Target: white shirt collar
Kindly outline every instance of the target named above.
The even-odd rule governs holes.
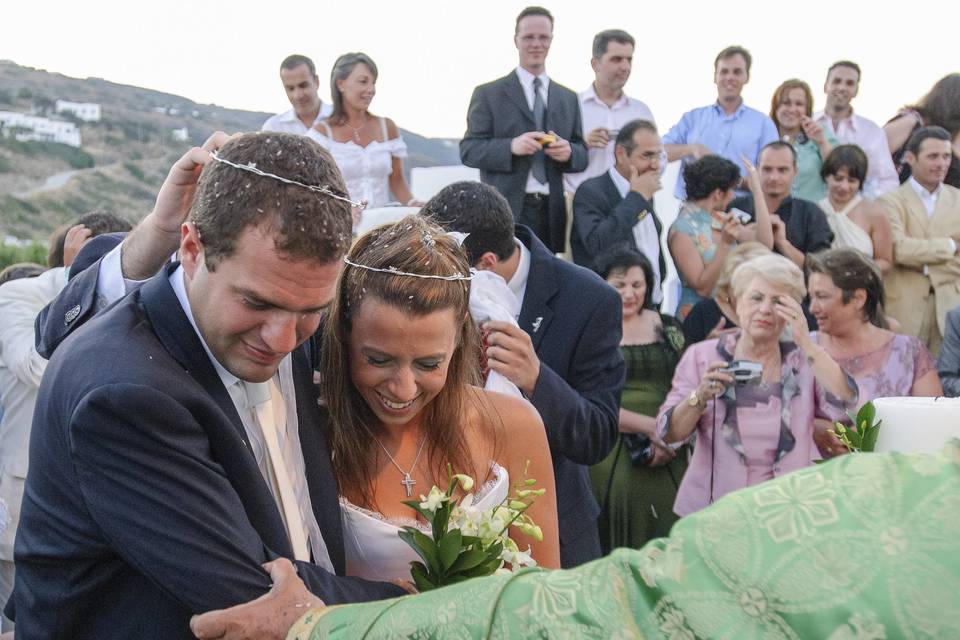
[[[943,187],[942,183],[938,185],[936,189],[932,192],[922,185],[911,175],[908,181],[914,189],[921,197],[931,198],[937,198],[941,192]]]
[[[169,277],[169,281],[188,320],[193,328],[214,368],[221,379],[225,388],[229,389],[234,384],[240,380],[222,366],[212,353],[204,339],[195,321],[187,294],[185,284],[185,274],[182,266],[179,266]]]
[[[619,192],[622,198],[626,197],[630,189],[630,184],[628,180],[622,176],[616,168],[616,166],[612,166],[608,172]]]
[[[535,76],[530,72],[522,67],[518,66],[516,72],[521,83],[521,85],[532,90],[533,80],[536,77],[540,78],[543,90],[547,89],[550,81],[545,71],[537,76]]]
[[[332,106],[322,101],[321,101],[317,117],[315,119],[313,125],[315,126],[321,121],[328,117],[332,114]],[[292,108],[276,116],[278,121],[290,123],[299,122],[302,124],[293,108]]]
[[[598,96],[596,93],[595,84],[591,83],[589,87],[580,94],[583,102],[595,102],[608,108],[611,110],[619,109],[629,105],[631,98],[624,93],[622,93],[620,98],[612,105],[608,107]]]
[[[530,252],[524,244],[518,239],[514,238],[515,242],[519,248],[520,254],[517,269],[507,284],[510,289],[516,296],[522,306],[523,300],[531,266],[531,261]]]

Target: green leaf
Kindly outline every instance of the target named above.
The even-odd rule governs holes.
[[[439,586],[429,577],[428,573],[424,570],[423,565],[417,562],[411,562],[411,575],[418,590],[421,593],[435,589]]]
[[[420,501],[403,501],[402,503],[412,508],[418,513],[429,523],[433,523],[434,514],[427,510],[420,507]]]
[[[449,568],[448,573],[452,574],[463,571],[467,571],[472,569],[488,560],[489,554],[485,551],[474,549],[463,552]]]
[[[879,428],[882,421],[880,421],[868,428],[868,429],[864,435],[861,447],[861,451],[874,452],[879,432]]]
[[[865,432],[863,426],[865,422],[868,427],[873,426],[876,415],[876,411],[872,402],[868,401],[860,408],[857,414],[856,423],[861,434]]]
[[[425,562],[431,573],[436,574],[442,574],[443,571],[440,564],[438,551],[436,543],[413,526],[405,526],[398,534],[400,538],[406,542]]]
[[[454,564],[460,554],[461,548],[461,532],[457,529],[453,529],[444,536],[439,543],[438,556],[442,567],[445,572]]]
[[[437,511],[435,517],[431,522],[433,538],[439,543],[447,533],[449,518],[452,508],[448,500]]]
[[[855,430],[856,429],[847,428],[846,434],[855,450],[859,450],[861,446],[862,434],[860,433],[859,428]]]

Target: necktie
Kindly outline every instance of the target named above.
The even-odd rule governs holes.
[[[540,91],[542,83],[539,77],[535,77],[533,81],[533,89],[534,95],[533,110],[535,126],[538,131],[544,131],[546,111],[545,105]],[[547,180],[545,168],[545,156],[542,150],[540,150],[532,156],[532,165],[531,169],[533,177],[541,184],[545,184]]]
[[[282,406],[282,399],[273,381],[262,383],[269,391],[267,399],[254,405],[255,413],[263,435],[265,447],[273,469],[281,507],[295,559],[309,562],[310,556],[305,527],[298,505],[288,469],[282,454],[277,431],[277,422],[274,412],[278,406]],[[249,383],[245,383],[248,389],[248,397],[253,404],[256,391],[251,390],[259,385]]]

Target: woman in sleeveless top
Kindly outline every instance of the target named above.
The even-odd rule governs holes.
[[[917,337],[889,331],[883,312],[884,293],[882,278],[876,266],[860,252],[847,248],[824,251],[807,257],[808,287],[811,299],[810,309],[818,321],[819,331],[811,334],[811,339],[822,347],[857,382],[860,405],[877,397],[904,396],[942,396],[943,392],[934,360]],[[830,456],[847,451],[827,430],[835,419],[850,424],[846,413],[827,406],[823,415],[830,420],[818,420],[814,436],[822,454]]]
[[[422,204],[413,197],[404,177],[402,159],[407,156],[407,148],[394,122],[388,118],[375,116],[369,112],[369,105],[376,93],[377,67],[369,57],[362,53],[347,53],[338,58],[331,73],[332,114],[307,134],[330,151],[340,170],[352,200],[364,200],[369,208],[381,207],[394,200],[410,207]]]
[[[840,145],[833,150],[824,163],[821,173],[827,185],[827,196],[818,203],[823,211],[834,234],[833,248],[853,248],[873,259],[883,274],[892,268],[893,257],[893,236],[889,221],[881,206],[860,196],[869,164],[866,155],[857,145]]]
[[[469,267],[467,256],[454,238],[421,216],[409,216],[394,224],[378,227],[358,239],[348,255],[324,329],[320,389],[331,418],[332,465],[340,488],[348,574],[379,580],[410,579],[409,563],[418,557],[397,535],[401,526],[411,524],[429,529],[403,501],[419,499],[434,485],[447,488],[448,463],[455,473],[467,473],[477,481],[473,502],[483,507],[498,504],[526,475],[547,491],[526,511],[543,530],[543,542],[510,531],[522,551],[530,546],[534,560],[549,568],[559,567],[559,546],[553,470],[544,428],[538,414],[526,400],[479,389],[478,331],[468,311]]]

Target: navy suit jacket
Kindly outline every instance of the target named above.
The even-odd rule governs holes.
[[[518,323],[529,334],[541,364],[540,374],[530,400],[541,416],[545,426],[554,467],[558,505],[561,563],[565,569],[600,556],[597,520],[600,509],[591,489],[587,467],[602,461],[613,448],[618,434],[620,397],[625,380],[625,366],[619,347],[622,334],[621,301],[615,290],[590,271],[557,258],[524,226],[516,225],[515,235],[531,252],[531,264]]]
[[[663,226],[654,210],[653,203],[634,191],[628,191],[626,197],[622,197],[609,173],[605,173],[584,181],[578,188],[573,201],[573,228],[570,241],[573,259],[575,263],[599,272],[601,266],[597,260],[619,247],[624,246],[640,251],[633,234],[633,229],[639,220],[639,214],[645,211],[652,217],[659,241]],[[662,284],[667,272],[662,246],[658,256],[660,278]]]
[[[523,207],[526,185],[532,162],[532,156],[514,156],[510,148],[512,138],[535,129],[535,116],[528,105],[517,73],[513,70],[507,76],[477,87],[472,96],[467,115],[467,130],[460,144],[460,157],[464,165],[480,169],[482,181],[496,188],[507,200],[516,219]],[[555,131],[560,137],[570,142],[572,155],[566,163],[560,163],[545,157],[545,166],[549,192],[550,239],[545,239],[555,252],[564,251],[566,241],[566,207],[564,197],[563,174],[580,172],[587,168],[588,152],[582,136],[582,122],[578,98],[574,92],[551,79],[548,86],[544,131]]]
[[[191,615],[252,600],[270,590],[270,577],[259,565],[278,556],[293,558],[280,513],[250,451],[239,415],[167,280],[174,264],[74,332],[54,353],[40,387],[30,449],[30,466],[15,549],[17,577],[13,599],[18,636],[29,638],[192,638],[188,625]],[[316,386],[312,385],[313,343],[308,342],[293,353],[299,429],[311,501],[336,571],[343,574],[344,557],[337,487],[332,473]],[[329,603],[370,600],[403,594],[396,586],[333,575],[310,563],[295,563],[309,589]],[[56,302],[69,310],[92,297],[98,264],[72,280],[67,299]],[[70,324],[57,312],[48,316],[54,325]]]

